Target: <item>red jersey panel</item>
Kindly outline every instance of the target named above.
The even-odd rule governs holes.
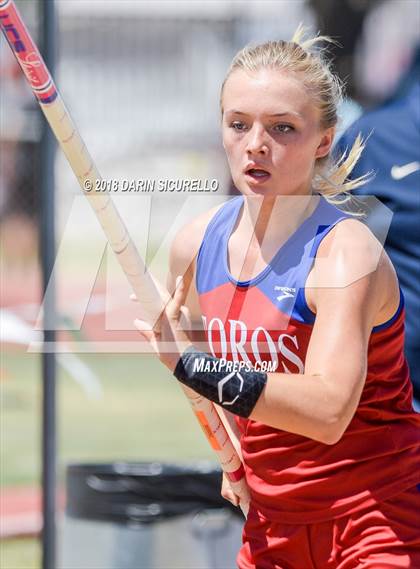
[[[254,506],[267,518],[288,523],[313,523],[338,517],[369,506],[392,496],[419,482],[420,460],[420,416],[412,411],[412,391],[408,369],[403,353],[404,333],[404,311],[402,297],[399,309],[390,321],[373,329],[368,346],[368,372],[360,403],[353,419],[340,441],[333,445],[326,445],[303,436],[276,429],[248,419],[236,418],[241,431],[241,444],[247,478]],[[229,273],[227,258],[228,240],[244,201],[241,197],[227,202],[216,214],[208,226],[197,260],[197,286],[209,348],[213,355],[237,361],[247,361],[261,369],[286,373],[303,373],[306,355],[315,319],[305,301],[304,286],[321,241],[335,225],[348,217],[321,197],[315,210],[281,248],[264,271],[250,281],[237,282]]]

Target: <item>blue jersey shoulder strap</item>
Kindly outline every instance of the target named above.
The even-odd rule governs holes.
[[[257,287],[270,301],[274,309],[287,313],[294,319],[307,323],[313,323],[315,318],[306,303],[304,291],[305,284],[322,240],[337,223],[350,217],[321,197],[313,213],[299,227],[279,250],[264,270],[249,281],[236,281],[230,273],[227,264],[227,253],[228,241],[243,203],[242,196],[229,201],[220,208],[207,227],[197,258],[197,289],[199,294],[207,293],[230,281],[236,287]]]

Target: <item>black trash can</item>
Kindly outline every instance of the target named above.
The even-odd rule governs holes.
[[[240,510],[232,506],[220,496],[221,470],[212,463],[198,462],[179,465],[156,462],[147,463],[81,464],[67,467],[66,490],[67,505],[62,530],[62,545],[60,549],[59,569],[236,569],[236,554],[241,546],[241,536],[244,519]]]

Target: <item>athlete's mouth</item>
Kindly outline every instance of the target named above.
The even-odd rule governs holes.
[[[248,168],[244,173],[255,181],[260,182],[265,182],[271,175],[269,172],[263,169],[259,168]]]

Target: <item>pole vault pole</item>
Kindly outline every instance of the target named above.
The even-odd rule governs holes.
[[[169,293],[161,286],[155,280],[146,268],[110,196],[100,191],[96,191],[98,181],[101,177],[87,149],[58,92],[51,76],[17,10],[13,0],[0,0],[0,24],[13,51],[69,163],[79,182],[81,188],[91,205],[115,254],[137,297],[146,316],[141,317],[153,325],[157,323],[164,307],[169,298]],[[225,473],[230,481],[233,490],[239,496],[241,508],[246,516],[249,503],[249,493],[241,460],[219,416],[213,403],[188,388],[182,386],[184,392],[187,397],[200,424]]]

